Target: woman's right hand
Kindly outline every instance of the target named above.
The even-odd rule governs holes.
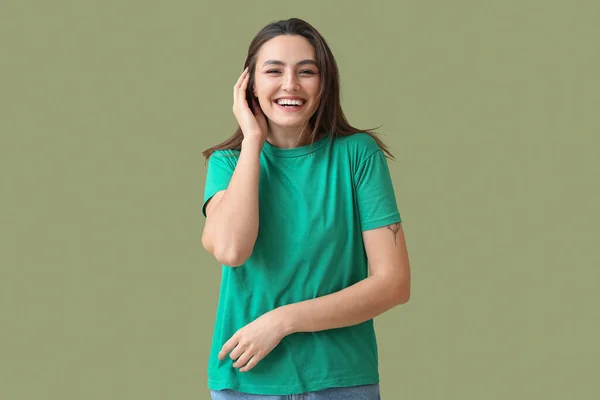
[[[266,118],[263,113],[254,97],[252,107],[254,114],[251,110],[246,99],[246,91],[249,79],[249,68],[246,68],[243,72],[234,86],[233,95],[234,101],[233,108],[233,112],[242,131],[245,139],[258,139],[262,144],[266,140],[268,129]]]

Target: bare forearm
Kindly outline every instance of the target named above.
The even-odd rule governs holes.
[[[206,219],[207,233],[211,239],[214,255],[225,260],[238,260],[229,264],[238,264],[250,256],[258,234],[258,190],[260,167],[260,154],[263,144],[255,140],[243,142],[236,167],[226,191],[211,215]]]
[[[289,334],[297,332],[313,332],[355,325],[367,321],[405,301],[407,290],[401,285],[392,283],[399,281],[383,276],[371,276],[351,286],[332,294],[280,307],[274,312],[280,312],[285,332]]]

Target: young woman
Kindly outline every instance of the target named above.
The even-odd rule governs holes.
[[[333,56],[323,37],[307,22],[294,18],[269,24],[259,32],[251,43],[243,72],[233,88],[233,112],[240,126],[230,139],[203,152],[208,161],[203,210],[206,220],[202,238],[203,245],[222,265],[222,278],[214,333],[208,368],[208,384],[213,399],[365,399],[379,399],[378,352],[373,323],[374,317],[408,300],[410,295],[410,269],[405,240],[386,159],[393,156],[372,132],[356,129],[348,124],[341,109],[338,70]]]

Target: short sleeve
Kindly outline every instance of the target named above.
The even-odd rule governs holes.
[[[219,191],[227,189],[234,171],[237,164],[237,158],[231,151],[216,151],[211,154],[208,161],[204,195],[204,200],[202,208],[202,213],[206,218],[206,206],[208,201]]]
[[[363,231],[370,230],[402,221],[397,205],[393,186],[386,158],[382,150],[377,150],[360,163],[355,173],[356,195],[357,199],[361,230]]]

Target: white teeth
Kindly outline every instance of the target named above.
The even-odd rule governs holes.
[[[292,100],[284,99],[280,99],[276,101],[278,102],[277,103],[281,105],[301,105],[305,102],[302,100]]]

